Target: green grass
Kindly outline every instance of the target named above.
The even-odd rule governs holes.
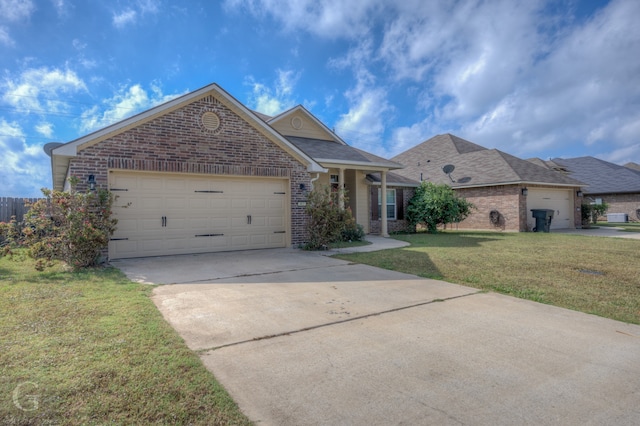
[[[151,287],[131,282],[119,271],[113,268],[102,268],[70,273],[59,266],[44,272],[33,270],[33,261],[27,258],[12,260],[0,257],[0,424],[227,424],[249,424],[227,393],[203,365],[197,355],[187,348],[181,338],[164,320],[150,299]]]
[[[520,233],[458,232],[448,231],[435,234],[398,235],[394,238],[412,243],[409,247],[366,253],[345,254],[334,256],[339,258],[430,278],[439,279],[485,290],[492,291],[606,317],[630,323],[640,324],[640,240],[590,237],[549,233]]]
[[[597,222],[596,226],[599,227],[613,227],[622,228],[623,231],[628,232],[640,232],[640,222],[617,223],[599,222]]]

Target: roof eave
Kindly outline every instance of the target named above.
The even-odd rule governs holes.
[[[501,186],[516,185],[529,185],[550,186],[554,186],[572,188],[579,188],[584,187],[587,185],[576,183],[577,184],[559,183],[542,182],[530,181],[505,181],[503,182],[488,183],[484,183],[469,185],[452,185],[453,190],[454,189],[472,188],[485,187]]]
[[[404,168],[405,167],[397,163],[397,166],[390,164],[371,162],[352,161],[346,160],[331,159],[327,159],[315,158],[314,160],[319,163],[325,167],[329,167],[338,168],[342,166],[350,166],[350,168],[362,170],[369,170],[382,171],[395,170]]]

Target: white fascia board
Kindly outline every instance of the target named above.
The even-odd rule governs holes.
[[[355,166],[352,168],[356,168],[364,170],[369,170],[384,171],[395,170],[404,168],[404,166],[394,167],[387,164],[371,162],[347,161],[343,160],[329,159],[316,159],[317,162],[322,164],[326,167],[339,168],[343,166]]]

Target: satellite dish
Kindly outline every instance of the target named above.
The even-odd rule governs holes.
[[[58,147],[59,146],[63,145],[63,143],[57,142],[51,142],[46,144],[45,144],[43,148],[44,151],[50,158],[52,154],[52,150]]]
[[[455,170],[455,166],[450,164],[443,166],[443,168],[442,169],[445,174],[450,174]]]

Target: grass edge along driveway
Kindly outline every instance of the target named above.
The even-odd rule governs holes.
[[[0,424],[108,424],[251,424],[224,389],[206,369],[197,355],[186,347],[183,341],[164,319],[150,299],[151,286],[130,282],[119,270],[109,267],[68,273],[60,265],[43,272],[34,271],[32,259],[18,256],[18,260],[0,259]]]
[[[405,235],[395,235],[394,238],[412,243],[407,247],[368,253],[343,254],[334,256],[341,259],[411,274],[427,278],[437,279],[592,314],[634,324],[640,324],[640,240],[594,237],[548,233],[515,233],[444,231],[437,234],[422,233]]]

